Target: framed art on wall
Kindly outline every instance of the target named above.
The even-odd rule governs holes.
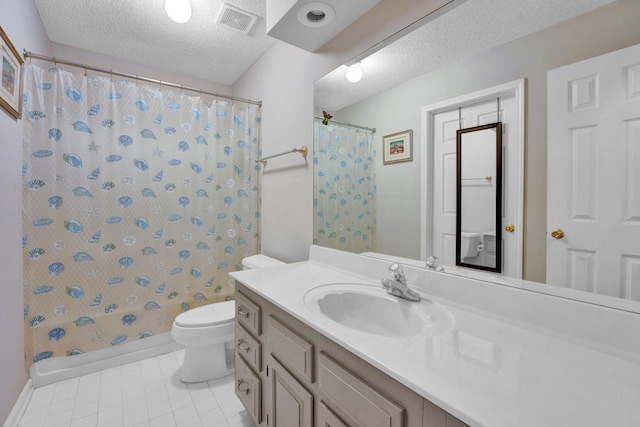
[[[0,106],[16,120],[20,119],[22,108],[22,84],[21,71],[20,67],[23,62],[22,58],[17,51],[2,28],[0,26],[0,63],[1,67],[0,94]]]
[[[403,162],[412,161],[413,157],[412,148],[412,130],[405,130],[407,131],[398,132],[393,134],[387,135],[383,137],[383,164],[387,165],[388,164]]]

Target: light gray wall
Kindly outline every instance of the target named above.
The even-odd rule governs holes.
[[[406,221],[398,221],[392,233],[399,236],[400,247],[382,246],[381,252],[400,254],[418,245],[419,214],[419,166],[418,162],[422,139],[420,110],[423,106],[521,78],[526,78],[525,189],[525,219],[524,278],[544,283],[546,275],[546,101],[546,82],[548,70],[640,43],[640,0],[622,0],[566,22],[499,47],[470,59],[419,77],[363,102],[336,112],[336,117],[343,121],[377,128],[376,141],[380,148],[382,135],[408,129],[414,129],[414,161],[410,164],[384,166],[377,169],[380,184],[378,196],[378,215],[381,225],[395,219],[396,204],[404,207]],[[392,203],[391,199],[403,194],[396,191],[400,183],[408,188],[407,199]],[[381,245],[386,245],[382,225],[379,233]],[[392,184],[384,183],[388,178]]]
[[[347,108],[336,112],[335,116],[341,121],[376,128],[374,143],[376,150],[376,161],[375,165],[377,192],[376,205],[377,225],[376,252],[420,260],[420,192],[421,158],[423,149],[421,138],[420,108],[424,103],[424,95],[422,91],[415,92],[398,87]],[[410,129],[413,131],[413,160],[409,162],[383,165],[383,136]],[[413,80],[407,84],[413,86]]]
[[[276,43],[243,77],[234,87],[237,96],[250,96],[263,101],[262,126],[262,156],[268,156],[306,146],[312,149],[312,133],[313,105],[309,101],[313,95],[314,60],[312,54],[284,43]],[[307,260],[312,230],[312,193],[309,184],[313,153],[305,160],[296,153],[268,160],[262,179],[262,205],[261,232],[262,252],[285,262]]]
[[[0,179],[2,191],[0,199],[0,288],[2,294],[0,298],[0,324],[3,330],[0,346],[2,353],[2,369],[0,369],[0,421],[4,423],[27,380],[24,362],[23,284],[22,263],[22,200],[21,196],[22,182],[22,121],[15,121],[3,111],[0,111]],[[48,52],[49,44],[32,1],[0,0],[0,24],[20,54],[26,48]]]
[[[51,48],[48,56],[69,60],[81,64],[88,64],[99,68],[111,70],[127,74],[143,76],[149,78],[177,84],[198,89],[202,89],[206,91],[226,95],[232,95],[232,87],[227,85],[219,84],[204,80],[178,74],[128,61],[123,60],[91,51],[80,49],[57,43],[51,43]],[[33,60],[34,64],[44,67],[49,67],[51,63],[37,60]],[[70,68],[61,65],[57,65],[62,68],[67,68],[76,72],[82,69],[74,67]],[[186,93],[195,96],[200,95],[196,92],[187,92]],[[140,82],[141,84],[148,85],[154,85],[151,83]],[[206,101],[209,96],[205,94],[203,97]],[[34,49],[32,53],[40,53]],[[114,80],[121,78],[114,76]],[[89,71],[90,76],[93,72]],[[215,79],[214,75],[211,79]]]

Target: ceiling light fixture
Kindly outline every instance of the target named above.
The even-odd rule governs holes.
[[[302,5],[298,11],[297,16],[299,21],[306,26],[313,27],[322,27],[327,25],[333,21],[335,17],[335,10],[329,5],[323,2],[312,2]]]
[[[178,23],[183,23],[187,22],[191,18],[192,10],[189,0],[165,0],[165,10],[168,16],[174,21]]]
[[[348,81],[352,83],[356,83],[360,81],[362,79],[363,75],[363,71],[359,62],[348,67],[345,74]]]

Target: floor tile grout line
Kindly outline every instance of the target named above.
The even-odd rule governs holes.
[[[154,390],[161,383],[166,397],[171,401],[171,393],[168,388],[170,384],[176,384],[177,393],[189,399],[189,403],[195,410],[196,415],[202,424],[211,424],[203,419],[216,409],[222,417],[219,424],[235,425],[239,422],[246,427],[255,427],[233,391],[233,379],[232,375],[190,386],[179,381],[179,369],[184,350],[179,350],[174,352],[80,376],[73,379],[51,384],[51,391],[47,390],[37,394],[37,400],[31,398],[18,424],[21,427],[35,425],[44,426],[50,419],[49,413],[52,406],[71,400],[65,405],[70,405],[70,410],[55,414],[62,419],[70,418],[61,425],[71,425],[85,421],[90,422],[94,417],[96,426],[109,425],[108,418],[99,416],[114,408],[105,406],[111,400],[117,402],[116,407],[120,412],[115,415],[113,422],[127,425],[132,420],[127,421],[125,411],[125,391],[127,375],[139,377],[141,393],[141,397],[134,398],[144,402],[144,414],[130,414],[130,416],[145,416],[144,420],[135,420],[138,425],[151,425],[151,420],[162,417],[171,418],[170,425],[178,426],[179,422],[176,416],[176,411],[170,405],[168,412],[159,415],[151,413],[150,399],[153,399],[152,389],[146,386],[154,383]],[[46,410],[40,409],[44,419],[33,419],[24,416],[35,409],[35,405],[42,400],[47,402]],[[81,392],[96,389],[97,400],[82,401]],[[199,410],[198,402],[211,400],[217,404],[208,410]],[[60,394],[69,394],[70,398],[54,401],[58,386]],[[95,404],[97,408],[95,412],[86,406]],[[230,412],[224,411],[234,406],[239,409]],[[178,371],[167,375],[174,369]],[[208,394],[200,390],[209,390]]]

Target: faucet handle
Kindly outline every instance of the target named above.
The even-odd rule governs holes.
[[[388,269],[389,274],[393,277],[393,279],[399,282],[403,282],[407,280],[406,279],[404,271],[401,264],[397,263],[393,263]]]
[[[444,271],[444,267],[440,264],[440,261],[438,257],[434,256],[430,256],[426,261],[426,265],[427,267],[436,271]]]

